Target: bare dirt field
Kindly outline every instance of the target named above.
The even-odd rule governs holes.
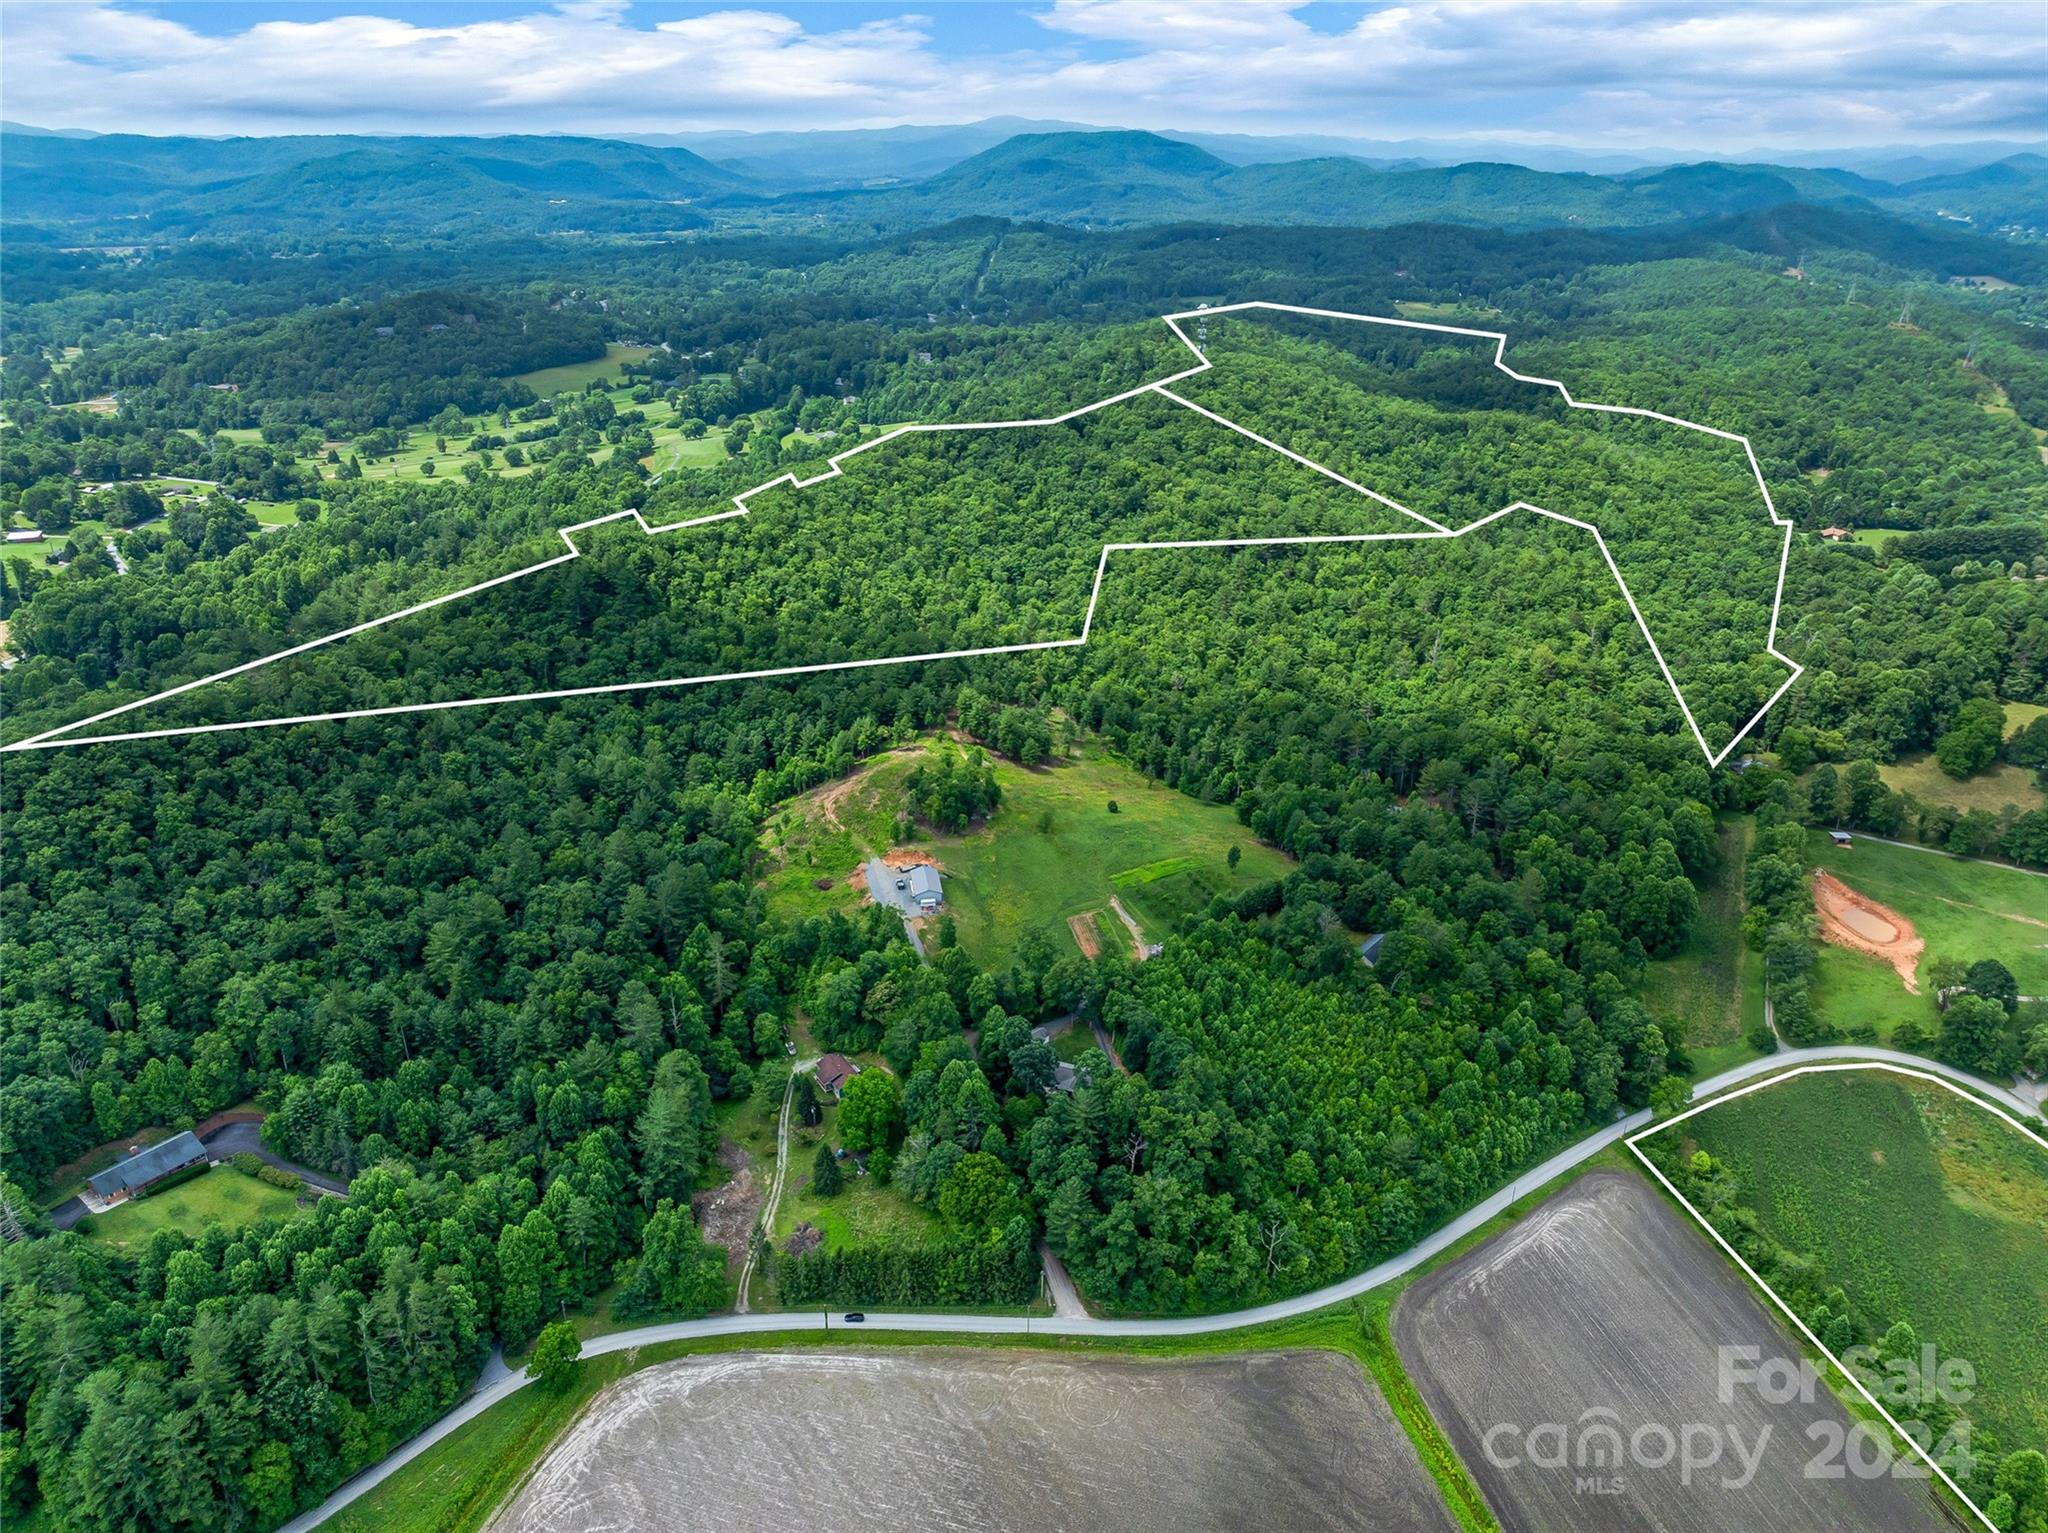
[[[1438,1492],[1377,1390],[1352,1359],[1325,1352],[1268,1353],[1184,1362],[1050,1357],[1027,1353],[922,1348],[894,1353],[746,1353],[687,1359],[640,1371],[603,1392],[491,1525],[491,1533],[613,1533],[617,1530],[888,1529],[895,1533],[1096,1528],[1177,1533],[1254,1528],[1454,1533]]]
[[[1815,904],[1820,916],[1824,941],[1888,962],[1895,969],[1908,993],[1918,993],[1915,971],[1925,945],[1907,918],[1854,890],[1826,871],[1816,871],[1814,876]]]
[[[1093,918],[1093,911],[1067,917],[1067,924],[1084,957],[1092,961],[1099,956],[1101,948]]]
[[[1927,1484],[1885,1472],[1879,1443],[1856,1431],[1823,1381],[1802,1386],[1798,1352],[1736,1272],[1643,1182],[1629,1174],[1597,1173],[1582,1178],[1498,1237],[1417,1282],[1399,1299],[1392,1318],[1396,1345],[1415,1383],[1504,1526],[1522,1533],[1712,1533],[1769,1528],[1774,1533],[1933,1533],[1948,1526]]]

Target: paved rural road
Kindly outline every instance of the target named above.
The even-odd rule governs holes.
[[[1495,1218],[1520,1197],[1652,1122],[1650,1113],[1642,1110],[1601,1129],[1519,1177],[1404,1252],[1322,1289],[1249,1309],[1220,1314],[1155,1319],[866,1311],[865,1324],[847,1325],[843,1312],[733,1314],[655,1325],[593,1337],[583,1344],[585,1357],[674,1341],[729,1335],[838,1331],[854,1336],[876,1331],[995,1335],[1058,1335],[1112,1337],[1183,1336],[1215,1333],[1292,1318],[1363,1294],[1411,1271]],[[1697,1084],[1695,1097],[1702,1098],[1796,1064],[1846,1060],[1896,1064],[1944,1076],[2027,1118],[2036,1112],[2027,1096],[1934,1060],[1877,1047],[1834,1045],[1781,1051],[1736,1066]],[[340,1487],[318,1507],[287,1523],[280,1533],[306,1533],[454,1431],[530,1382],[521,1374],[495,1374],[489,1369],[472,1394],[459,1406],[402,1447]]]

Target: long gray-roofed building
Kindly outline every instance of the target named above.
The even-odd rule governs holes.
[[[88,1188],[103,1203],[116,1202],[140,1192],[172,1175],[196,1165],[204,1165],[210,1160],[206,1147],[188,1130],[138,1152],[88,1178]]]

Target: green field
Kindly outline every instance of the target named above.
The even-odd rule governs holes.
[[[1844,1032],[1856,1027],[1871,1027],[1880,1043],[1891,1044],[1894,1030],[1904,1021],[1916,1021],[1930,1033],[1938,1032],[1941,1019],[1930,992],[1924,987],[1920,995],[1906,992],[1892,967],[1858,953],[1823,943],[1818,948],[1811,978],[1811,992],[1816,1013]]]
[[[1859,839],[1847,850],[1834,847],[1826,835],[1815,831],[1809,841],[1811,858],[1852,888],[1909,919],[1926,946],[1919,963],[1921,997],[1907,996],[1889,967],[1839,948],[1824,950],[1813,989],[1818,1012],[1839,1027],[1867,1024],[1888,1032],[1885,1019],[1914,1014],[1932,1025],[1931,987],[1926,977],[1931,963],[1947,958],[1967,964],[1986,957],[1998,958],[2014,974],[2022,994],[2048,994],[2048,879],[2008,868]],[[1877,998],[1895,996],[1898,1001],[1879,1007]]]
[[[206,1225],[217,1222],[238,1228],[263,1219],[289,1218],[297,1209],[297,1195],[221,1165],[194,1179],[120,1205],[106,1213],[90,1216],[81,1227],[93,1238],[131,1251],[139,1248],[157,1229],[170,1228],[195,1236]]]
[[[726,431],[711,426],[703,437],[693,439],[685,436],[678,425],[655,425],[652,430],[656,451],[641,461],[651,473],[662,474],[685,468],[717,466],[728,461],[729,455],[725,445]],[[652,422],[656,410],[650,406],[634,406],[647,411]],[[673,414],[664,404],[663,413]]]
[[[625,362],[644,360],[654,348],[607,343],[604,357],[514,375],[512,381],[524,383],[543,399],[564,391],[580,391],[594,380],[615,381],[620,377]]]
[[[1857,1320],[1872,1341],[1902,1318],[1944,1358],[1966,1359],[1978,1371],[1977,1393],[1966,1409],[1977,1425],[1995,1433],[2003,1450],[2048,1444],[2048,1263],[2048,1157],[2007,1124],[1943,1087],[1878,1072],[1802,1076],[1703,1113],[1684,1125],[1689,1137],[1733,1169],[1741,1202],[1755,1209],[1772,1239],[1817,1261],[1827,1280],[1845,1289]]]
[[[2007,737],[2010,738],[2038,718],[2048,715],[2048,706],[2020,702],[2002,701],[2005,716]]]
[[[933,836],[928,843],[946,874],[946,899],[964,947],[980,962],[999,965],[1012,955],[1025,932],[1036,926],[1061,947],[1071,944],[1065,918],[1101,907],[1115,892],[1152,941],[1162,941],[1180,916],[1205,905],[1212,892],[1231,892],[1288,874],[1293,863],[1277,850],[1262,845],[1222,806],[1206,805],[1146,777],[1092,745],[1081,758],[1030,771],[1002,761],[996,769],[1004,803],[989,825],[961,837]],[[1231,846],[1241,847],[1242,859],[1235,871],[1226,864]],[[1178,865],[1162,876],[1148,876],[1165,859]]]
[[[1673,958],[1653,961],[1647,968],[1638,994],[1659,1025],[1675,1026],[1687,1042],[1696,1078],[1713,1074],[1754,1055],[1744,1035],[1763,1021],[1762,958],[1743,942],[1740,928],[1744,907],[1742,892],[1746,855],[1754,834],[1754,821],[1744,817],[1725,820],[1719,826],[1720,867],[1714,880],[1701,890],[1699,914],[1685,950]]]
[[[1007,964],[1027,930],[1041,930],[1061,953],[1074,949],[1066,918],[1104,908],[1114,893],[1153,942],[1162,940],[1181,916],[1204,907],[1213,893],[1231,893],[1291,871],[1291,859],[1257,841],[1226,808],[1201,802],[1150,780],[1090,740],[1076,757],[1033,769],[996,761],[1002,805],[989,822],[958,836],[924,832],[914,844],[931,855],[944,872],[946,910],[955,920],[961,944],[979,964]],[[847,907],[860,897],[842,884],[867,850],[887,850],[902,800],[901,786],[920,754],[911,749],[888,754],[861,768],[858,783],[831,785],[791,801],[769,820],[778,865],[767,881],[771,909],[794,916]],[[829,891],[814,888],[819,877],[843,880]],[[1234,871],[1226,860],[1233,845],[1243,854]]]
[[[792,1138],[793,1159],[778,1215],[774,1239],[781,1242],[800,1222],[811,1222],[821,1233],[828,1251],[894,1237],[918,1238],[937,1234],[939,1222],[922,1208],[867,1176],[855,1176],[849,1167],[840,1192],[826,1200],[809,1194],[810,1155],[796,1160]]]
[[[2024,811],[2048,807],[2048,797],[2036,786],[2032,772],[2002,761],[1965,779],[1955,779],[1940,770],[1929,752],[1903,757],[1896,763],[1879,767],[1880,776],[1888,787],[1928,803],[1950,806],[1961,813],[1980,808],[1995,815],[2010,805]],[[2012,706],[2008,706],[2007,723],[2009,733],[2015,729]]]

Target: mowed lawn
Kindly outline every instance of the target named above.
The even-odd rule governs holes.
[[[287,1219],[297,1211],[297,1199],[294,1193],[269,1185],[227,1166],[220,1166],[199,1177],[88,1218],[84,1227],[93,1238],[130,1251],[138,1250],[158,1228],[171,1228],[195,1237],[207,1224],[218,1222],[238,1229],[262,1219]]]
[[[1080,758],[1030,770],[1006,761],[996,763],[1003,804],[987,824],[960,836],[931,836],[925,842],[945,871],[946,906],[955,919],[962,946],[984,966],[1007,964],[1027,931],[1040,930],[1063,952],[1078,951],[1066,918],[1101,908],[1116,894],[1154,943],[1166,938],[1177,915],[1205,906],[1211,893],[1232,893],[1292,871],[1292,859],[1261,843],[1223,806],[1203,803],[1149,779],[1090,741]],[[1233,845],[1241,850],[1240,866],[1231,870],[1227,858]]]
[[[1745,816],[1727,819],[1719,825],[1720,868],[1715,879],[1700,891],[1700,912],[1684,951],[1674,957],[1649,964],[1639,991],[1645,1006],[1661,1026],[1678,1028],[1691,1052],[1696,1076],[1707,1076],[1753,1055],[1744,1034],[1762,1021],[1762,961],[1741,939],[1745,858],[1754,836],[1754,821]]]
[[[1875,1071],[1801,1076],[1698,1115],[1684,1126],[1694,1141],[1733,1168],[1742,1196],[1779,1243],[1815,1258],[1830,1281],[1841,1285],[1871,1339],[1902,1318],[1944,1358],[1964,1359],[1977,1370],[1978,1386],[1967,1413],[2007,1450],[2048,1444],[2048,1171],[2048,1155],[1999,1118],[1940,1086]]]
[[[1918,969],[1921,994],[1930,997],[1929,965],[1944,958],[1969,963],[1995,957],[2014,974],[2022,994],[2048,994],[2048,878],[2004,867],[1858,839],[1847,849],[1834,848],[1826,835],[1816,832],[1809,841],[1811,859],[1854,889],[1906,917],[1926,944]],[[1837,948],[1825,954],[1815,989],[1815,1000],[1829,1020],[1845,1027],[1873,1019],[1853,1014],[1853,997],[1867,983],[1876,993],[1896,996],[1926,1021],[1932,1008],[1906,995],[1887,965]]]

